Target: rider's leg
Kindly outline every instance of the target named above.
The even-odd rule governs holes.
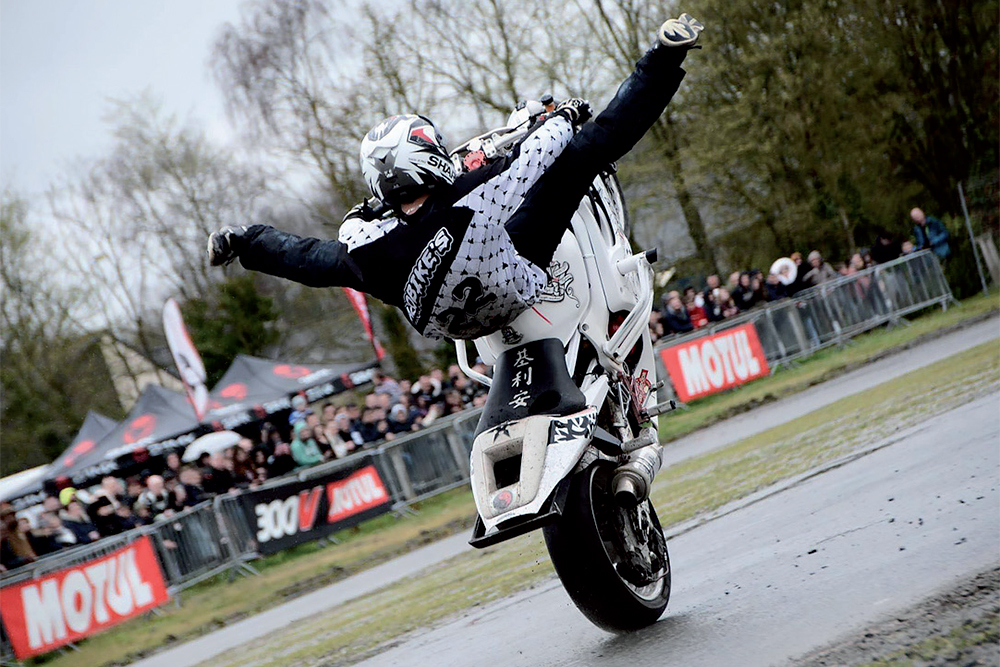
[[[542,268],[547,267],[576,209],[600,171],[629,152],[662,113],[677,90],[685,72],[680,66],[690,47],[656,44],[638,62],[635,69],[621,85],[608,106],[590,122],[583,125],[563,152],[527,194],[521,207],[513,215],[505,226],[514,245],[522,256]]]

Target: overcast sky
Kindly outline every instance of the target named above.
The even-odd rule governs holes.
[[[39,194],[76,158],[98,157],[111,145],[104,117],[111,108],[108,99],[128,99],[148,89],[163,103],[164,111],[197,120],[217,139],[230,136],[219,93],[211,80],[207,63],[214,37],[225,22],[237,22],[241,0],[0,0],[0,182],[11,184],[30,196]]]

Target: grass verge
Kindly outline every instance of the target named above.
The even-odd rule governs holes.
[[[995,343],[988,343],[834,404],[776,428],[666,470],[657,479],[652,496],[664,526],[690,519],[786,478],[797,475],[879,441],[889,435],[997,390],[1000,380],[1000,362]],[[376,593],[329,610],[320,617],[256,641],[212,664],[263,667],[350,663],[363,658],[413,632],[475,606],[505,597],[553,577],[539,532],[481,551],[470,551],[432,567],[421,576],[389,586]]]
[[[158,648],[199,636],[458,531],[470,529],[475,507],[469,491],[463,487],[420,504],[420,514],[399,519],[388,515],[335,535],[341,544],[324,548],[312,542],[253,563],[262,575],[229,583],[219,577],[183,593],[183,607],[166,607],[161,615],[134,621],[83,642],[79,651],[40,658],[31,663],[88,667],[119,664],[142,656]],[[661,433],[670,439],[839,375],[863,364],[1000,310],[1000,297],[995,293],[966,300],[960,307],[926,314],[907,327],[875,331],[857,338],[847,348],[827,350],[797,365],[732,392],[703,399],[684,412],[675,412],[661,422]],[[653,489],[656,505],[673,509],[661,519],[664,526],[693,511],[708,511],[791,473],[776,468],[756,482],[750,476],[728,494],[708,491],[729,474],[718,468],[726,462],[717,460],[710,469],[699,469],[690,460],[659,475],[686,492],[680,498],[662,498],[663,480]],[[486,577],[471,577],[462,584],[465,599],[483,603],[504,596],[552,573],[539,536],[515,541],[518,553],[500,549],[475,553],[490,567],[519,573],[516,581],[498,582]],[[433,622],[463,607],[462,601],[442,602],[424,622]],[[348,653],[369,650],[386,636],[377,628],[365,628],[378,642],[360,647],[348,640]],[[836,451],[849,451],[858,435],[846,427],[847,438]],[[389,635],[417,627],[402,620]],[[794,453],[809,463],[808,448]],[[690,502],[702,509],[679,509]],[[429,580],[445,586],[430,573]],[[742,455],[753,459],[752,452]]]

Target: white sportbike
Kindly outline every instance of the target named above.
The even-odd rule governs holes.
[[[633,255],[628,238],[627,211],[612,165],[594,181],[548,267],[549,281],[538,302],[501,331],[474,341],[478,354],[493,370],[492,379],[470,368],[465,342],[457,343],[458,362],[468,376],[491,387],[471,454],[471,476],[478,517],[470,544],[480,549],[541,527],[556,571],[575,604],[594,624],[611,631],[630,631],[656,622],[667,606],[672,584],[666,541],[648,493],[662,460],[654,419],[674,404],[655,404],[656,372],[648,326],[652,303],[655,250]],[[526,134],[516,112],[507,126],[467,141],[452,154],[457,166],[502,155]]]

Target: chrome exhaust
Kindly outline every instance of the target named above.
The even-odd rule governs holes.
[[[645,429],[640,437],[644,439],[648,438],[645,431],[653,431],[653,443],[634,451],[627,462],[617,468],[612,479],[612,487],[614,491],[616,502],[623,507],[634,507],[645,500],[648,496],[653,481],[661,466],[662,445],[655,442],[655,429]]]

